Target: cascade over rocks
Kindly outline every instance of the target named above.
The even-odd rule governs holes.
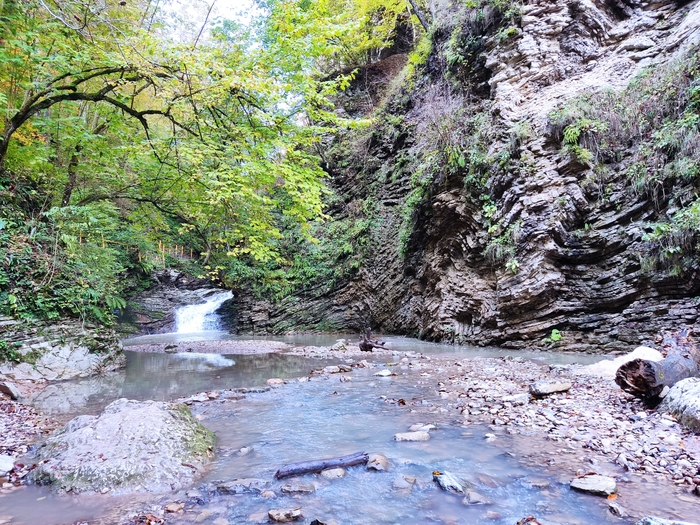
[[[175,311],[178,307],[204,302],[208,296],[221,291],[212,281],[191,277],[177,270],[167,268],[153,272],[154,284],[146,290],[136,295],[130,302],[131,308],[123,320],[127,323],[121,325],[122,330],[129,324],[133,325],[132,332],[140,334],[151,334],[173,332],[175,327]]]
[[[629,350],[664,330],[699,323],[700,270],[695,262],[679,273],[645,270],[639,259],[648,247],[644,240],[645,224],[666,218],[674,188],[666,188],[660,198],[632,192],[625,178],[632,151],[617,151],[617,159],[606,159],[606,177],[600,178],[589,163],[564,152],[548,115],[562,103],[585,92],[624,88],[643,68],[676,61],[700,41],[700,1],[672,2],[533,0],[522,4],[521,19],[513,28],[499,32],[498,24],[483,28],[467,16],[459,15],[462,4],[448,0],[431,1],[436,37],[423,74],[411,87],[389,99],[384,110],[401,123],[378,131],[360,147],[365,154],[355,159],[352,146],[329,155],[329,172],[344,203],[330,210],[338,218],[361,216],[357,210],[370,205],[377,225],[368,244],[382,250],[370,250],[358,272],[328,293],[287,298],[278,303],[258,300],[244,290],[236,291],[238,329],[242,332],[281,332],[322,325],[358,331],[369,325],[376,330],[414,335],[433,340],[519,348],[550,345],[559,349],[586,351]],[[473,111],[486,119],[484,154],[506,159],[485,169],[489,187],[475,189],[469,173],[427,163],[434,174],[426,196],[413,211],[405,246],[400,246],[416,163],[411,160],[431,149],[422,145],[434,125]],[[478,42],[474,60],[465,52],[462,65],[450,65],[441,53],[454,44],[449,35],[464,35],[464,42]],[[493,261],[484,254],[499,256],[510,248],[513,258]],[[544,343],[554,328],[558,330],[558,340]],[[479,130],[464,130],[472,138]]]

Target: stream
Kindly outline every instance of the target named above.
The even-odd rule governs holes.
[[[301,507],[305,518],[298,523],[310,524],[312,520],[350,524],[478,524],[513,525],[525,516],[536,515],[547,524],[581,524],[622,522],[608,512],[607,500],[571,491],[566,480],[541,466],[525,464],[514,450],[547,446],[534,439],[529,446],[520,435],[490,443],[484,436],[491,431],[486,425],[462,426],[453,414],[435,411],[427,421],[423,413],[388,402],[393,399],[419,400],[424,407],[437,406],[437,392],[418,385],[421,373],[407,370],[391,378],[375,377],[372,369],[354,370],[351,381],[343,382],[337,377],[312,376],[307,382],[294,381],[266,392],[261,389],[269,377],[295,378],[338,361],[306,358],[280,353],[233,355],[182,353],[151,354],[131,352],[126,345],[127,367],[122,371],[99,377],[51,384],[30,401],[41,411],[66,420],[81,414],[97,414],[107,404],[118,398],[169,400],[203,391],[245,388],[259,389],[242,395],[226,396],[192,408],[203,424],[217,434],[217,452],[209,473],[188,492],[161,495],[113,496],[106,495],[56,496],[43,487],[25,486],[0,496],[0,520],[9,513],[12,525],[54,525],[74,523],[134,523],[128,516],[159,509],[173,501],[188,502],[184,513],[166,515],[166,523],[201,523],[232,524],[267,523],[268,509]],[[362,467],[348,468],[345,478],[329,480],[314,474],[299,479],[315,483],[315,493],[301,496],[283,494],[272,476],[280,466],[293,462],[339,456],[360,451],[382,454],[390,458],[389,472],[371,472]],[[560,363],[597,360],[591,356],[521,352],[440,345],[391,336],[388,341],[395,350],[454,355],[457,359],[514,355]],[[237,478],[257,478],[268,480],[278,499],[270,500],[257,495],[215,495],[197,489],[214,480],[231,480]],[[494,503],[486,505],[464,505],[459,497],[441,491],[431,479],[434,470],[445,470],[468,478],[476,491]],[[148,336],[125,341],[125,345],[147,342],[168,342],[236,337],[192,323],[198,332]],[[432,423],[438,427],[425,442],[395,442],[393,436],[417,423]],[[340,337],[324,335],[276,338],[294,344],[330,345]],[[391,488],[398,476],[415,476],[414,490],[402,493]],[[650,505],[663,506],[663,496],[647,495]]]

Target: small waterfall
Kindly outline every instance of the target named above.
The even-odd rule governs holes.
[[[218,316],[214,313],[226,300],[231,299],[233,295],[231,291],[224,292],[213,294],[207,298],[205,303],[184,306],[179,308],[175,311],[175,333],[191,333],[218,330],[220,326]]]

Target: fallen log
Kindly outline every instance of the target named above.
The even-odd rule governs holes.
[[[385,342],[371,339],[371,330],[367,329],[365,334],[363,335],[363,339],[359,342],[359,347],[361,351],[371,352],[375,348],[384,348]]]
[[[666,353],[665,358],[657,362],[640,359],[635,359],[622,365],[616,372],[615,381],[623,390],[643,400],[648,404],[653,405],[658,404],[663,396],[664,388],[669,388],[682,379],[700,376],[700,350],[690,337],[691,329],[685,329],[678,332],[664,336],[661,351]]]
[[[367,463],[369,459],[369,455],[363,451],[357,453],[341,457],[295,463],[289,464],[282,467],[275,473],[275,478],[280,479],[312,473],[318,473],[324,470],[358,465]]]

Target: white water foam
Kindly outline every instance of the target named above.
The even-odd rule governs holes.
[[[230,299],[234,296],[231,291],[213,294],[207,298],[205,303],[185,306],[177,309],[175,313],[175,323],[176,333],[191,333],[218,330],[221,322],[215,312],[226,300]]]

